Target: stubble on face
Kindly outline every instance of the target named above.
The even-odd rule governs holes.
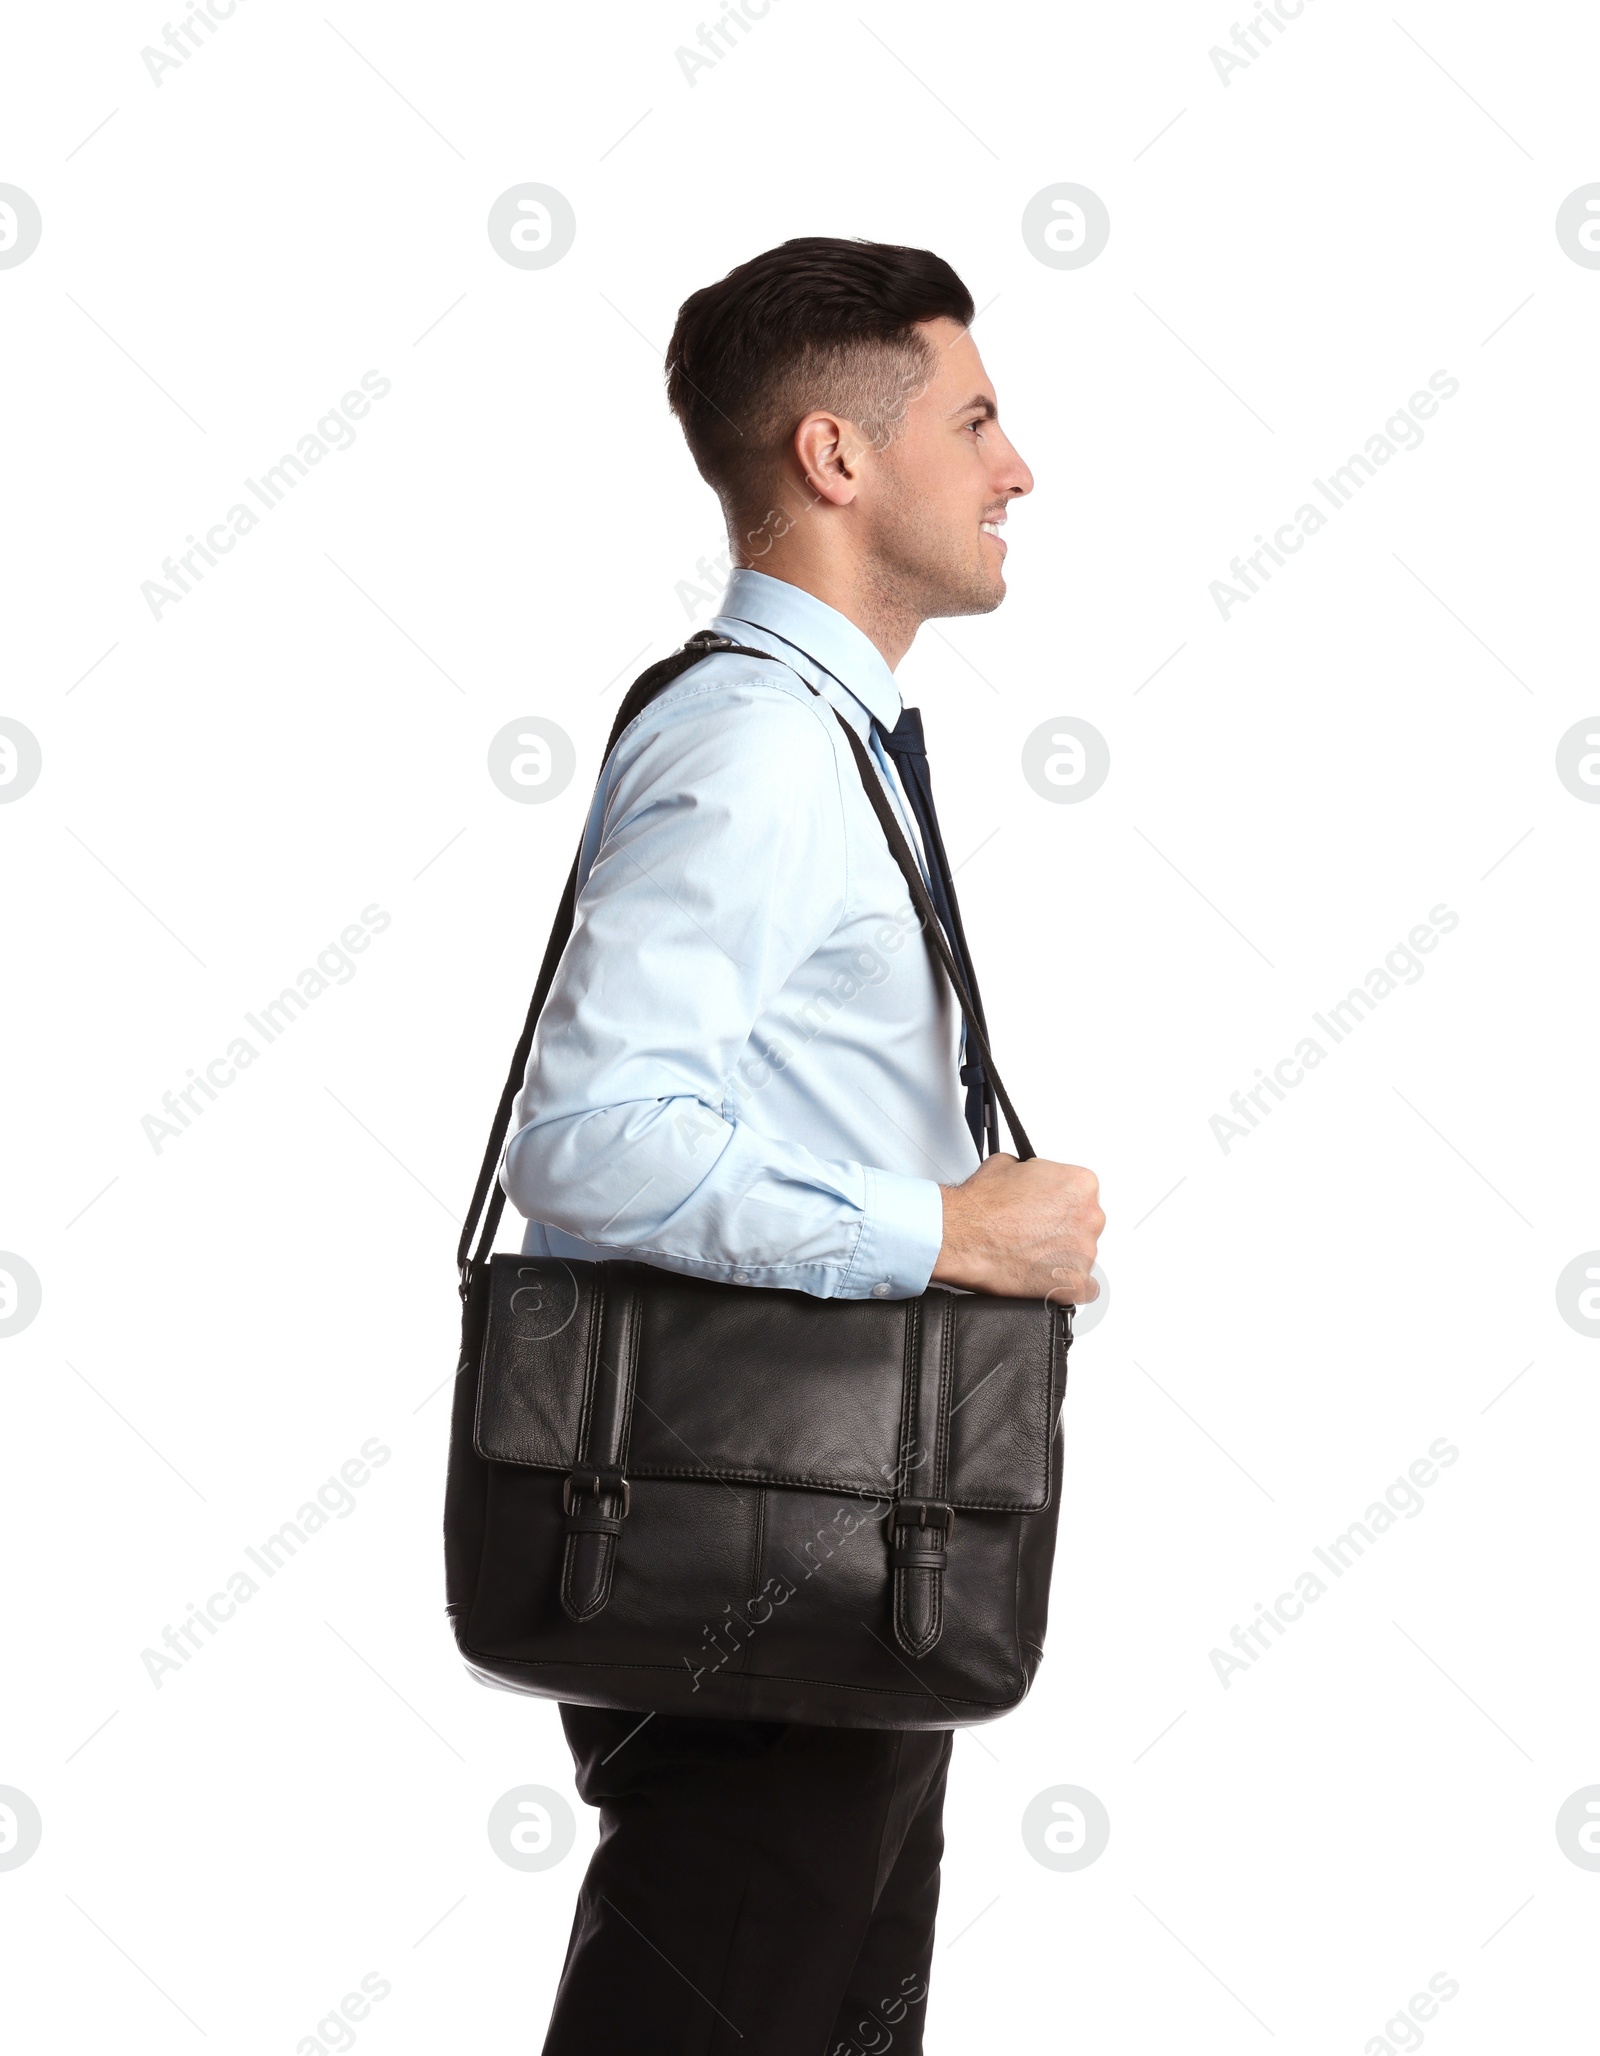
[[[912,611],[921,620],[985,614],[1000,607],[1007,590],[999,557],[986,549],[975,510],[967,522],[953,522],[949,513],[909,483],[892,444],[877,454],[881,481],[874,522],[873,548],[863,578],[880,603],[899,612]],[[984,511],[984,519],[1005,513],[1003,501]]]

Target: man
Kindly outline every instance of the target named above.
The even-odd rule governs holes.
[[[735,567],[714,632],[779,659],[713,654],[666,687],[619,739],[599,783],[581,847],[576,925],[541,1017],[501,1174],[508,1197],[529,1219],[524,1251],[574,1258],[630,1257],[704,1277],[847,1297],[908,1298],[930,1285],[1086,1302],[1102,1216],[1090,1171],[980,1150],[994,1135],[990,1087],[963,1055],[960,1008],[931,954],[832,708],[867,742],[961,960],[965,944],[931,805],[916,713],[904,714],[893,672],[924,619],[992,611],[1005,595],[1003,524],[1033,478],[1001,429],[994,392],[969,333],[973,300],[947,263],[923,250],[806,237],[759,256],[685,302],[668,350],[668,399],[726,518]],[[951,1735],[637,1715],[563,1706],[581,1794],[601,1809],[602,1838],[582,1889],[546,2054],[742,2050],[769,2056],[922,2045]]]

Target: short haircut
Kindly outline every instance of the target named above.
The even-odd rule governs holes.
[[[787,440],[805,414],[820,407],[839,412],[879,443],[890,437],[908,399],[930,375],[934,357],[915,325],[942,317],[967,326],[974,316],[973,297],[949,264],[929,250],[829,237],[802,237],[762,253],[687,298],[680,310],[666,356],[667,393],[697,466],[731,519],[762,510]]]

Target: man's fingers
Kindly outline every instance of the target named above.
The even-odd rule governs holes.
[[[1100,1295],[1100,1283],[1087,1274],[1073,1273],[1064,1274],[1052,1270],[1052,1278],[1060,1278],[1061,1282],[1052,1285],[1044,1295],[1046,1302],[1060,1301],[1077,1305],[1090,1303]]]

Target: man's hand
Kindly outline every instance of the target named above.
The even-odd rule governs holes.
[[[943,1241],[931,1280],[991,1294],[1083,1304],[1098,1298],[1099,1284],[1089,1276],[1106,1219],[1098,1203],[1098,1180],[1091,1171],[1036,1158],[1023,1162],[1008,1153],[990,1155],[963,1184],[940,1187],[943,1201]]]

